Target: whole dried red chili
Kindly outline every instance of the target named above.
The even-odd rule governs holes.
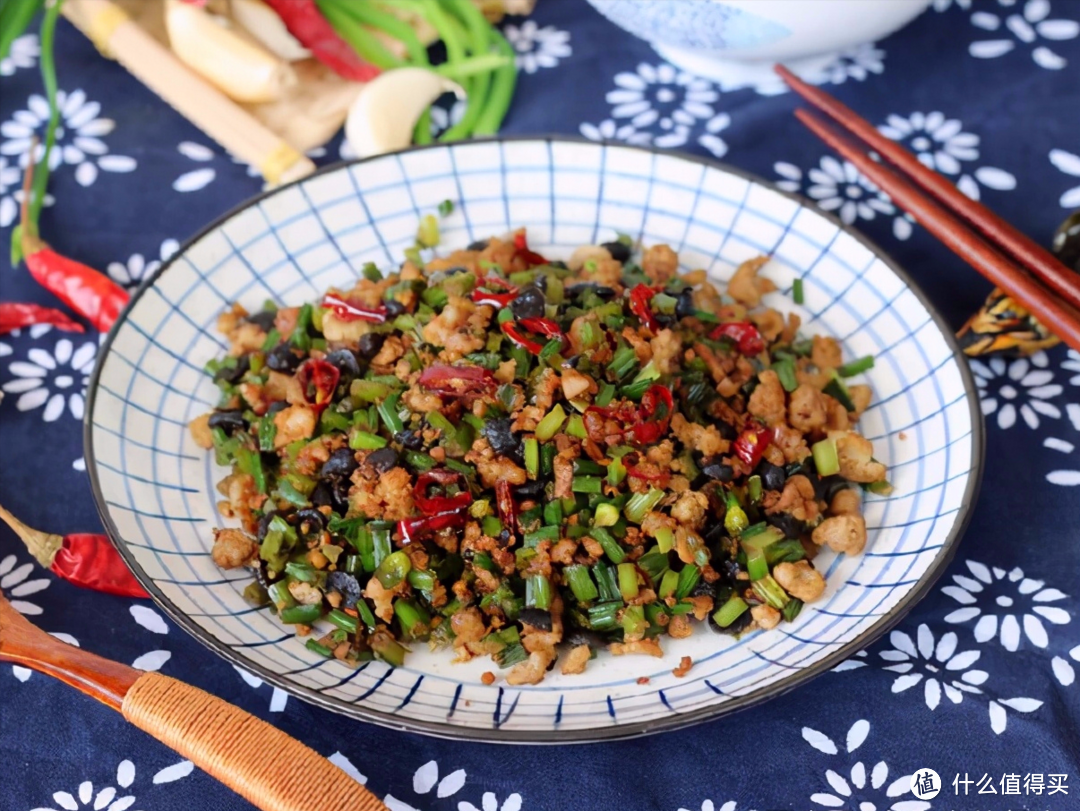
[[[381,71],[378,67],[360,59],[355,50],[339,36],[333,27],[318,9],[315,0],[265,0],[282,20],[291,34],[321,62],[343,78],[354,81],[367,82],[378,76]]]
[[[445,528],[460,526],[465,523],[467,511],[463,508],[430,515],[400,520],[397,524],[397,529],[402,538],[402,544],[413,543],[420,536],[432,533]]]
[[[84,327],[71,319],[64,313],[56,309],[29,303],[0,303],[0,334],[5,334],[13,330],[40,324],[50,324],[63,331],[84,332]]]
[[[445,468],[436,468],[420,474],[414,487],[414,503],[421,512],[430,515],[459,509],[467,506],[472,503],[472,496],[467,487],[464,477],[461,473]],[[453,484],[459,485],[460,491],[452,496],[447,495],[432,497],[428,495],[428,488],[433,485],[439,485],[445,488]]]
[[[512,533],[516,531],[517,521],[517,512],[510,483],[505,479],[499,479],[496,483],[495,489],[496,493],[496,503],[499,516],[504,528]]]
[[[25,173],[21,211],[21,247],[28,269],[37,282],[56,296],[74,311],[88,320],[94,328],[102,332],[109,330],[129,300],[129,294],[109,277],[86,265],[59,254],[38,236],[36,228],[29,215],[29,205],[34,167],[32,160]]]
[[[318,414],[329,405],[340,378],[340,370],[335,366],[327,361],[321,359],[309,358],[300,365],[296,372],[296,377],[300,385],[305,401],[315,409]]]
[[[497,276],[481,277],[476,287],[471,294],[471,299],[474,303],[490,305],[499,308],[507,306],[515,299],[518,293],[518,287]],[[491,288],[499,287],[507,291],[503,293],[490,292],[481,288]]]
[[[754,421],[750,421],[746,425],[733,444],[732,448],[735,455],[751,469],[755,468],[760,460],[766,448],[772,441],[774,434],[773,430]]]
[[[454,366],[443,364],[434,364],[425,368],[418,380],[421,386],[431,392],[450,397],[457,397],[491,390],[494,386],[494,377],[489,370],[476,366]]]
[[[382,323],[386,321],[388,309],[384,303],[372,308],[332,294],[326,294],[322,302],[322,306],[331,309],[336,317],[340,320],[349,322],[354,321],[363,321],[373,323]]]
[[[640,283],[630,290],[629,299],[629,308],[639,319],[644,327],[654,333],[659,332],[659,325],[651,308],[651,300],[656,291],[652,287]]]
[[[535,334],[542,335],[550,339],[556,339],[562,341],[565,347],[567,337],[553,319],[539,318],[528,318],[515,322],[504,322],[501,329],[513,342],[527,350],[532,354],[537,355],[543,350],[544,345],[527,337],[522,331],[522,329]]]
[[[748,322],[727,322],[719,325],[710,332],[709,337],[714,340],[725,338],[732,340],[741,354],[750,356],[760,354],[765,348],[765,342],[756,326]]]
[[[514,234],[513,242],[515,247],[515,257],[523,260],[528,267],[547,264],[548,260],[543,256],[533,251],[529,248],[525,229],[521,229]]]
[[[20,538],[37,561],[60,577],[78,586],[120,596],[144,598],[149,597],[106,536],[98,534],[80,533],[63,536],[43,532],[26,526],[5,509],[0,506],[0,517]]]

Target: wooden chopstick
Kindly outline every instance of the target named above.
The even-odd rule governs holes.
[[[869,156],[861,144],[811,110],[798,109],[795,116],[815,134],[854,165],[898,205],[909,213],[932,234],[980,273],[1015,299],[1072,348],[1080,350],[1080,312],[1057,296],[1054,292],[972,231],[964,222],[887,166]]]
[[[830,117],[842,127],[865,142],[943,205],[978,229],[987,239],[1001,248],[1067,300],[1073,307],[1080,308],[1080,276],[1063,264],[1047,250],[984,206],[963,194],[945,177],[923,165],[912,153],[882,134],[871,124],[826,92],[803,81],[780,64],[774,69],[797,94]]]

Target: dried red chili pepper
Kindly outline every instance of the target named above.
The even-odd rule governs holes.
[[[59,254],[38,236],[36,227],[28,215],[34,166],[31,160],[25,173],[21,211],[21,246],[24,259],[31,274],[37,282],[56,296],[75,312],[87,319],[95,329],[105,333],[109,330],[129,300],[129,294],[109,277],[86,265]]]
[[[402,544],[413,543],[418,537],[451,527],[464,525],[467,513],[465,509],[460,509],[437,513],[433,515],[400,520],[397,524],[397,529],[402,538]]]
[[[629,299],[629,308],[639,319],[644,327],[654,333],[659,332],[659,325],[651,309],[650,302],[656,291],[651,287],[640,283],[630,290]]]
[[[374,308],[369,307],[332,294],[326,294],[322,302],[322,307],[331,309],[336,317],[340,320],[349,322],[354,321],[363,321],[373,323],[384,323],[387,318],[387,308],[385,304],[381,304]]]
[[[774,431],[754,421],[749,421],[732,446],[734,454],[751,469],[755,468],[760,460],[767,446],[772,442]]]
[[[514,234],[513,242],[515,247],[515,257],[523,260],[528,267],[547,264],[548,260],[541,255],[533,251],[529,248],[525,229],[521,229]]]
[[[327,361],[321,359],[309,358],[300,365],[296,372],[296,377],[300,385],[305,401],[315,409],[318,414],[329,405],[340,378],[340,370],[335,366]]]
[[[471,299],[474,303],[490,305],[499,308],[507,306],[516,298],[519,288],[498,276],[480,277],[476,288],[471,292]],[[480,288],[490,288],[493,287],[502,287],[506,293],[495,293]]]
[[[714,340],[725,338],[732,340],[741,354],[750,356],[760,354],[765,348],[765,342],[756,326],[748,322],[729,322],[719,325],[710,332],[709,337]]]
[[[146,598],[150,596],[137,581],[107,537],[99,534],[80,533],[62,536],[33,529],[25,525],[4,508],[0,507],[0,517],[20,538],[37,561],[60,577],[78,586],[120,596]]]
[[[527,350],[532,354],[539,355],[545,345],[535,341],[523,334],[522,329],[535,334],[542,335],[550,339],[557,339],[566,344],[567,338],[554,320],[546,318],[529,318],[514,322],[504,322],[501,329],[513,342]]]
[[[430,515],[459,509],[470,505],[473,499],[462,474],[447,468],[436,468],[420,474],[414,487],[414,503],[421,512]],[[455,483],[461,488],[459,492],[452,496],[442,496],[432,497],[428,496],[428,488],[432,485],[440,485],[444,487]]]
[[[670,471],[657,471],[657,472],[642,470],[641,466],[637,464],[630,464],[624,459],[624,464],[627,474],[631,477],[657,484],[660,487],[666,487],[670,480],[671,475]]]
[[[71,319],[64,313],[56,309],[29,303],[0,303],[0,334],[5,334],[13,330],[40,324],[50,324],[63,331],[84,332],[84,327]]]
[[[517,512],[510,483],[505,479],[499,479],[496,483],[495,489],[496,493],[496,503],[499,516],[504,528],[513,533],[517,526]]]
[[[443,364],[434,364],[424,369],[418,380],[419,384],[429,391],[445,396],[454,397],[490,391],[495,385],[494,377],[489,370],[476,366],[454,366]]]
[[[291,34],[321,62],[343,78],[354,81],[367,82],[379,75],[380,69],[376,66],[361,60],[354,49],[338,35],[334,28],[318,9],[315,0],[265,0],[282,20]]]

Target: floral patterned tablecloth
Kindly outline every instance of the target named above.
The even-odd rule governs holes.
[[[829,809],[1067,809],[1080,807],[1080,683],[1080,354],[1060,347],[1028,359],[972,361],[988,431],[988,461],[982,493],[956,560],[942,580],[893,633],[809,685],[746,713],[659,737],[610,744],[559,748],[502,747],[442,741],[380,729],[312,708],[222,661],[171,624],[150,604],[79,591],[38,568],[11,533],[0,529],[0,586],[18,609],[55,636],[112,658],[193,682],[261,716],[322,752],[370,787],[390,808],[507,811],[551,809]],[[931,9],[894,37],[849,50],[817,79],[958,185],[1043,242],[1080,198],[1080,3],[1076,0],[936,0]],[[868,233],[912,273],[955,327],[979,305],[988,287],[854,170],[806,135],[790,116],[797,101],[777,84],[726,90],[664,64],[647,45],[618,30],[579,0],[542,0],[534,19],[507,24],[523,73],[506,131],[571,133],[674,148],[723,159],[802,194]],[[55,244],[132,288],[203,224],[260,189],[260,182],[63,22],[57,37],[63,123],[43,230]],[[105,708],[47,677],[0,665],[0,807],[4,811],[247,808],[243,801]],[[0,501],[36,526],[60,532],[98,529],[82,456],[81,433],[85,390],[100,338],[35,328],[0,338]],[[27,34],[0,64],[0,238],[5,245],[16,216],[21,157],[48,115],[37,72],[37,37]],[[0,252],[0,299],[53,302]],[[929,767],[946,783],[936,800],[919,800],[908,776]],[[349,155],[338,140],[313,156],[323,164]],[[435,116],[443,127],[455,110]]]

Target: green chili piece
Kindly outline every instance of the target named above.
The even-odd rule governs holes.
[[[622,597],[624,601],[629,602],[638,596],[639,592],[638,575],[637,568],[634,563],[621,563],[617,566],[619,589]]]
[[[375,575],[384,588],[391,589],[398,585],[409,573],[411,569],[411,560],[405,552],[399,550],[393,552],[385,557],[376,568]]]
[[[535,433],[537,439],[545,442],[551,439],[558,431],[564,423],[566,416],[561,404],[556,404],[538,424]]]
[[[822,477],[831,476],[839,473],[840,468],[837,445],[834,439],[828,438],[812,444],[811,450],[818,475]]]
[[[733,594],[722,606],[713,613],[712,618],[720,628],[727,628],[739,618],[749,607],[745,601],[737,595]]]
[[[608,631],[619,628],[618,614],[624,604],[620,601],[616,601],[599,603],[589,608],[587,612],[588,621],[592,629],[598,631]]]
[[[356,634],[359,629],[359,620],[338,609],[333,609],[327,614],[326,619],[339,628],[351,634]]]
[[[798,381],[796,375],[795,363],[789,358],[785,358],[772,364],[772,368],[776,373],[783,388],[789,393],[795,391],[798,387]]]
[[[574,564],[563,569],[563,573],[574,596],[580,603],[589,603],[597,599],[599,595],[597,588],[590,575],[588,567],[580,564]]]
[[[589,531],[588,535],[598,542],[604,550],[605,554],[614,564],[618,564],[624,561],[626,554],[612,534],[605,528],[593,526]]]
[[[793,283],[792,290],[792,297],[795,304],[800,305],[804,304],[804,283],[802,278],[796,278]]]
[[[874,367],[875,360],[873,356],[868,355],[841,366],[836,370],[839,375],[844,378],[851,377],[869,370]]]
[[[623,511],[626,518],[630,523],[639,524],[643,521],[648,512],[652,510],[664,497],[664,491],[653,487],[646,493],[635,493],[627,503]]]
[[[663,574],[659,588],[658,595],[661,599],[665,599],[675,594],[678,585],[679,577],[679,572],[670,569]]]
[[[287,624],[297,624],[310,625],[316,622],[322,618],[323,613],[321,604],[313,605],[297,605],[288,607],[280,611],[279,617],[282,623]]]

